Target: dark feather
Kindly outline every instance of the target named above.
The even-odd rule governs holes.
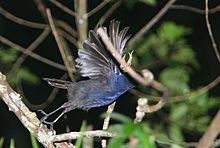
[[[82,48],[78,52],[78,58],[74,61],[76,61],[76,67],[81,76],[90,78],[91,79],[77,82],[70,82],[61,80],[45,78],[45,80],[51,85],[58,88],[67,89],[68,95],[68,101],[61,106],[57,109],[48,114],[41,111],[45,116],[40,120],[45,123],[53,125],[63,114],[72,110],[77,109],[89,110],[90,108],[103,106],[111,103],[115,101],[120,95],[124,93],[135,86],[131,83],[127,77],[120,71],[119,64],[117,64],[112,56],[105,47],[97,33],[93,31],[89,31],[89,37],[83,44]],[[128,30],[128,26],[120,31],[119,28],[120,22],[112,20],[110,24],[108,37],[111,41],[118,52],[122,55],[124,55],[126,48],[126,44],[129,38],[126,34]],[[50,122],[46,121],[48,117],[62,109],[62,112],[54,121]],[[106,28],[103,29],[107,32]]]
[[[112,71],[114,71],[116,65],[113,60],[111,54],[106,50],[104,44],[100,41],[100,37],[94,31],[90,31],[89,33],[89,37],[83,44],[83,48],[79,49],[78,53],[79,57],[76,60],[77,65],[75,66],[77,67],[80,74],[84,77],[88,77],[92,79],[95,79],[100,76],[106,77],[110,77]],[[126,34],[128,30],[128,26],[119,32],[120,21],[116,21],[112,20],[110,24],[109,31],[109,37],[112,42],[114,46],[121,55],[125,55],[124,54],[126,48],[125,46],[129,37],[127,36],[126,38]]]

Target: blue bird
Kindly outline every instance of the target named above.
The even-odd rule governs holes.
[[[56,79],[44,78],[49,84],[53,86],[58,88],[67,89],[68,95],[68,101],[61,106],[57,109],[48,114],[41,110],[40,110],[45,116],[41,118],[41,122],[52,125],[60,118],[63,114],[75,109],[89,110],[91,108],[103,106],[113,103],[118,97],[130,89],[134,87],[133,83],[129,81],[128,77],[121,71],[119,66],[114,59],[110,53],[105,47],[97,33],[97,32],[90,30],[88,39],[83,42],[83,46],[78,52],[78,57],[75,61],[77,70],[82,77],[88,77],[88,80],[84,80],[77,82],[70,82]],[[126,34],[128,30],[128,26],[120,31],[119,29],[120,23],[119,21],[114,21],[114,20],[110,22],[109,31],[108,35],[110,40],[113,44],[117,51],[125,58],[126,44],[129,38]],[[46,121],[49,116],[61,109],[63,109],[62,113],[53,121],[51,122]],[[127,65],[131,63],[132,54],[129,53],[129,59]],[[104,26],[104,29],[107,33],[107,30]]]

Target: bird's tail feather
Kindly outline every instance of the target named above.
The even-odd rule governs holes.
[[[47,81],[48,84],[54,87],[56,87],[62,89],[67,89],[66,84],[70,84],[71,82],[58,79],[50,78],[43,78],[43,80]]]

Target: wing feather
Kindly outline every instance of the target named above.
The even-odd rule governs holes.
[[[116,64],[113,60],[113,58],[109,52],[106,49],[97,33],[93,31],[89,31],[89,38],[85,41],[83,42],[83,46],[78,52],[78,58],[75,60],[77,64],[76,66],[78,70],[79,73],[84,77],[88,77],[91,79],[95,79],[101,76],[103,76],[107,78],[109,78],[116,66]],[[114,20],[110,22],[109,31],[109,38],[115,47],[121,55],[123,55],[126,48],[126,44],[129,38],[128,35],[126,38],[126,34],[128,30],[128,26],[120,31],[119,30],[120,22],[118,21],[114,21]],[[104,26],[104,28],[107,33],[107,30]]]

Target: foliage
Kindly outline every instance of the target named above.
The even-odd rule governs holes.
[[[161,110],[156,113],[149,114],[145,117],[144,121],[138,124],[134,124],[132,119],[123,115],[115,113],[111,114],[112,119],[119,122],[116,124],[110,124],[109,131],[119,133],[119,136],[110,139],[108,145],[109,148],[120,147],[128,147],[130,141],[135,140],[137,141],[137,147],[144,147],[153,148],[159,146],[166,147],[185,147],[185,143],[186,137],[192,133],[198,135],[205,131],[210,121],[210,110],[216,110],[220,105],[220,98],[210,96],[209,92],[200,88],[197,90],[192,89],[189,84],[191,76],[196,69],[200,68],[194,51],[187,40],[187,38],[193,31],[193,30],[185,26],[177,24],[168,20],[167,22],[162,22],[156,31],[150,32],[136,42],[130,49],[134,50],[132,65],[135,69],[139,70],[145,68],[149,69],[156,73],[155,78],[168,87],[170,96],[185,96],[178,102],[171,101]],[[21,81],[25,81],[34,84],[38,84],[39,78],[26,67],[22,66],[11,73],[11,69],[14,65],[19,57],[19,53],[14,48],[6,48],[0,47],[0,67],[2,71],[8,73],[9,76],[12,75],[9,80],[11,84],[16,84]],[[136,3],[142,3],[151,6],[157,6],[157,0],[126,0],[125,3],[130,10]],[[32,147],[39,147],[35,138],[31,134],[31,139]],[[147,89],[147,94],[155,95],[159,95],[156,91]],[[76,147],[80,147],[82,143],[82,135],[76,142]],[[0,147],[2,147],[5,138],[0,138]],[[15,147],[14,140],[11,140],[10,147]],[[82,124],[81,131],[85,130],[85,124]],[[146,88],[139,86],[141,90],[146,91]]]
[[[159,80],[168,87],[172,95],[183,95],[189,93],[190,89],[188,85],[190,77],[190,73],[192,72],[193,67],[196,68],[198,67],[198,63],[196,60],[194,51],[192,50],[184,37],[191,33],[191,29],[185,27],[181,25],[178,25],[173,22],[164,22],[155,33],[153,33],[146,37],[141,39],[131,48],[135,49],[134,60],[134,66],[143,68],[156,69],[160,69],[161,71],[159,76]]]
[[[30,133],[31,142],[32,146],[32,148],[39,148],[39,146],[36,139],[32,133]]]
[[[15,148],[15,143],[14,139],[11,139],[10,142],[10,148]]]
[[[149,134],[150,129],[148,128],[147,127],[144,123],[136,124],[133,123],[132,119],[129,118],[123,115],[115,113],[114,112],[111,116],[112,118],[122,123],[119,124],[111,125],[109,129],[110,132],[117,132],[119,135],[114,138],[111,139],[108,144],[108,148],[123,147],[127,147],[128,144],[129,146],[129,141],[136,140],[137,140],[137,148],[141,148],[145,147],[150,148],[154,148],[155,146],[155,145],[152,139]]]
[[[39,80],[40,79],[27,68],[25,67],[21,67],[18,69],[17,69],[14,71],[11,69],[14,64],[15,64],[17,59],[18,59],[19,55],[17,50],[12,48],[4,48],[0,47],[0,67],[3,72],[8,73],[9,79],[10,84],[14,85],[23,80],[32,84],[38,84]],[[16,75],[13,74],[16,73]]]
[[[77,140],[75,144],[76,148],[80,148],[82,144],[83,138],[82,134]],[[82,125],[81,126],[80,132],[81,132],[85,131],[86,127],[86,121],[83,121]]]
[[[155,7],[157,5],[157,1],[155,0],[126,0],[126,3],[124,4],[126,4],[128,8],[132,8],[136,3],[140,2],[147,5]]]
[[[209,114],[209,110],[212,109],[217,108],[220,104],[219,98],[210,97],[207,91],[202,89],[194,90],[191,89],[189,84],[191,75],[195,69],[199,68],[199,65],[196,59],[196,56],[193,50],[190,46],[185,37],[191,33],[191,29],[181,25],[178,25],[173,22],[163,22],[156,33],[152,33],[140,39],[131,49],[135,49],[134,52],[134,60],[133,65],[138,68],[142,69],[147,68],[151,69],[152,71],[156,70],[160,72],[158,76],[160,82],[167,86],[169,90],[170,96],[181,95],[185,96],[182,101],[176,102],[170,102],[166,107],[166,111],[159,111],[157,115],[153,115],[152,119],[148,119],[147,125],[153,129],[157,129],[159,130],[156,136],[156,142],[161,145],[167,145],[170,147],[184,147],[184,142],[186,133],[190,133],[199,134],[202,132],[204,132],[207,127],[210,120]],[[152,93],[154,96],[155,90],[147,93]],[[157,122],[152,121],[156,118]],[[143,87],[142,90],[146,90]],[[158,120],[161,122],[158,124]]]
[[[4,137],[1,137],[0,140],[0,148],[2,148],[4,143]]]

